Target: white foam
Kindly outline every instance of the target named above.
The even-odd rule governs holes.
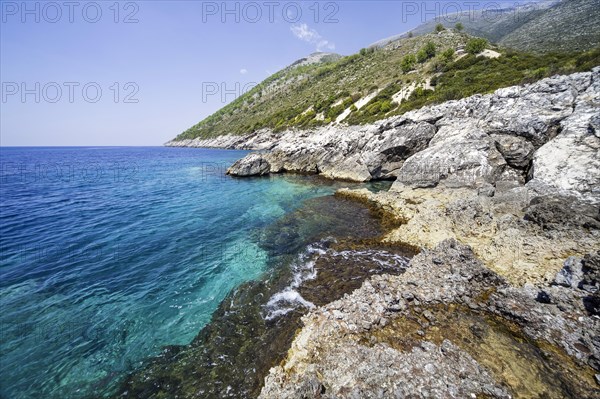
[[[271,297],[266,306],[269,311],[265,319],[270,320],[281,316],[293,310],[299,305],[309,309],[315,308],[315,306],[312,302],[305,300],[297,291],[287,288],[285,290],[277,293]]]
[[[284,315],[299,307],[304,307],[310,310],[316,306],[313,303],[303,298],[297,290],[305,281],[312,280],[317,277],[316,259],[321,256],[326,254],[333,257],[341,257],[345,259],[355,259],[359,261],[363,260],[367,262],[372,262],[384,268],[406,268],[409,262],[408,258],[397,254],[381,250],[364,250],[360,251],[354,250],[335,251],[332,249],[328,249],[327,243],[333,239],[327,239],[317,243],[309,245],[304,252],[299,255],[297,260],[292,265],[293,274],[290,284],[285,288],[271,297],[265,306],[267,313],[265,317],[266,320],[271,320]]]
[[[317,277],[317,271],[315,267],[315,262],[318,257],[327,253],[326,246],[327,242],[331,242],[330,238],[317,243],[309,245],[304,252],[299,255],[297,260],[292,265],[293,274],[290,285],[271,297],[265,306],[267,310],[266,320],[271,320],[286,314],[300,306],[310,309],[316,307],[313,303],[304,299],[296,289],[300,287],[304,281],[313,280]]]

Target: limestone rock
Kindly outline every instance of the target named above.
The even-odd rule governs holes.
[[[496,147],[510,166],[519,169],[524,169],[528,167],[535,150],[534,146],[524,138],[517,136],[495,134],[490,136],[495,140]]]
[[[251,154],[246,157],[236,162],[227,170],[227,174],[234,176],[259,176],[263,175],[268,174],[270,170],[270,166],[269,162],[265,160],[263,156],[259,154]]]
[[[297,335],[285,360],[278,366],[272,368],[259,397],[263,399],[278,398],[395,398],[542,397],[559,398],[568,397],[593,398],[599,394],[593,375],[600,349],[596,337],[600,321],[585,314],[581,293],[566,287],[551,287],[546,294],[550,301],[538,302],[540,291],[533,287],[520,289],[512,287],[502,278],[482,266],[470,249],[454,240],[445,240],[434,249],[425,251],[413,258],[406,272],[398,276],[374,276],[359,289],[337,301],[312,311],[302,318],[304,326]],[[572,363],[565,363],[559,353],[569,353],[574,359]],[[387,319],[386,325],[375,323],[381,319]],[[403,306],[394,306],[402,300]]]

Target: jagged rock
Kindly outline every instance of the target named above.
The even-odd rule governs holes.
[[[458,123],[442,124],[438,131],[431,141],[429,147],[406,160],[399,172],[398,178],[391,189],[398,190],[405,186],[414,187],[433,187],[441,183],[448,187],[476,187],[484,183],[494,182],[501,174],[506,164],[502,155],[498,152],[489,136],[477,126],[477,120],[467,119]]]
[[[596,285],[600,286],[600,250],[593,253],[587,254],[583,259],[584,266],[582,269],[584,277],[584,282],[589,285]]]
[[[434,125],[424,122],[417,122],[415,123],[407,123],[397,124],[392,128],[383,131],[377,136],[367,142],[364,151],[365,155],[363,156],[369,168],[372,178],[377,179],[388,178],[397,176],[395,172],[401,167],[405,160],[414,154],[427,148],[430,141],[436,133],[436,129]]]
[[[227,170],[227,174],[234,176],[238,176],[242,177],[247,176],[259,176],[267,174],[270,172],[270,166],[269,162],[265,160],[263,156],[259,154],[251,154],[246,157],[236,162]]]
[[[510,166],[519,169],[524,169],[528,167],[535,150],[534,146],[524,138],[516,136],[494,134],[490,136],[495,140],[496,147]]]
[[[590,118],[589,127],[590,130],[595,136],[600,138],[600,114],[595,114]]]
[[[563,267],[557,274],[554,280],[554,283],[561,286],[573,288],[577,288],[579,284],[583,279],[583,273],[582,268],[583,266],[581,260],[575,257],[569,257],[565,262]]]
[[[516,86],[497,90],[492,96],[489,111],[483,122],[490,133],[500,133],[520,136],[526,138],[538,147],[550,140],[555,130],[551,128],[557,125],[560,121],[573,113],[573,105],[582,86],[580,80],[586,80],[583,87],[587,88],[585,84],[589,85],[590,74],[573,74],[569,80],[559,76],[546,79],[528,86]]]
[[[489,197],[493,197],[495,193],[495,188],[492,184],[488,183],[485,183],[479,187],[478,188],[478,195]]]
[[[557,137],[547,143],[535,152],[533,163],[533,177],[539,180],[561,189],[579,192],[585,197],[600,203],[600,139],[596,134],[595,125],[600,115],[600,79],[599,75],[594,75],[594,82],[581,94],[577,98],[574,113],[561,122],[561,130]]]
[[[544,228],[555,229],[564,229],[571,226],[600,229],[600,209],[598,206],[583,202],[574,197],[553,195],[541,196],[533,198],[525,211],[525,220],[531,221],[539,225]]]
[[[322,173],[324,177],[343,180],[363,182],[371,180],[371,175],[366,165],[361,162],[361,160],[356,157],[351,157],[340,161],[339,163],[332,163],[329,167],[325,167]]]
[[[469,248],[453,240],[446,240],[432,250],[427,250],[414,257],[405,273],[398,276],[376,276],[365,282],[361,288],[335,302],[312,311],[302,319],[304,326],[295,339],[285,361],[271,369],[259,398],[383,398],[470,397],[481,396],[497,398],[520,397],[566,397],[593,398],[600,394],[593,377],[600,354],[599,319],[586,315],[579,293],[569,288],[555,287],[541,295],[534,289],[520,289],[512,287],[496,274],[483,267]],[[572,297],[566,311],[561,311],[553,301]],[[560,353],[572,355],[573,363],[566,363]],[[391,309],[402,298],[406,298],[404,307]],[[375,323],[381,319],[387,319],[385,326]]]

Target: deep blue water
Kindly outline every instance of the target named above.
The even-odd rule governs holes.
[[[228,292],[243,282],[259,277],[267,265],[268,255],[257,243],[258,231],[299,206],[307,199],[332,193],[335,186],[310,183],[310,178],[287,176],[253,179],[236,179],[223,175],[226,167],[246,153],[241,151],[163,148],[0,148],[0,397],[5,398],[75,398],[100,391],[106,380],[114,380],[140,366],[142,360],[158,353],[164,345],[187,344],[209,320],[216,307]]]

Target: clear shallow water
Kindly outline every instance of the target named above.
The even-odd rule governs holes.
[[[160,352],[163,345],[188,344],[207,322],[225,295],[243,282],[257,278],[265,271],[269,255],[259,244],[260,230],[297,208],[307,199],[331,194],[337,186],[326,184],[313,184],[313,178],[294,176],[254,179],[234,179],[223,175],[226,167],[246,153],[241,151],[163,148],[1,148],[0,195],[0,397],[5,398],[71,398],[103,393],[108,383],[140,366],[143,360]]]

